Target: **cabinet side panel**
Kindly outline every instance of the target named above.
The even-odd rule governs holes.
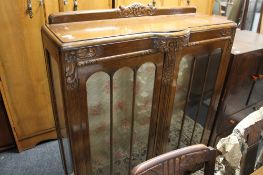
[[[56,59],[49,54],[47,50],[46,52],[47,57],[47,61],[49,68],[49,74],[50,82],[53,107],[53,111],[56,122],[56,126],[58,134],[61,152],[65,170],[66,174],[71,174],[73,171],[71,154],[71,150],[70,146],[68,133],[67,131],[64,111],[63,98],[62,94],[61,81],[60,77],[59,66]]]

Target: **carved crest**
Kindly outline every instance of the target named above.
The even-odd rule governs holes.
[[[156,9],[153,5],[149,5],[145,6],[140,3],[135,3],[131,4],[132,5],[126,7],[122,6],[119,7],[120,12],[120,16],[123,17],[134,17],[145,16],[149,16],[154,15],[155,11],[156,13]]]

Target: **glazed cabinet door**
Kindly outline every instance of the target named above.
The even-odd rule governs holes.
[[[88,97],[82,101],[86,103],[87,112],[86,119],[89,130],[88,132],[90,149],[91,165],[93,174],[105,174],[112,171],[112,174],[127,174],[130,169],[139,163],[146,160],[147,156],[152,150],[156,120],[157,114],[156,109],[159,95],[162,70],[162,54],[151,54],[153,55],[142,56],[102,63],[98,65],[88,66],[91,71],[83,73],[83,82],[79,83],[87,86],[81,88],[81,92]]]
[[[104,61],[100,63],[79,67],[79,87],[68,92],[70,99],[75,99],[75,104],[80,108],[70,110],[69,115],[75,115],[76,119],[72,120],[71,126],[76,126],[82,122],[83,136],[90,138],[84,141],[83,145],[78,144],[72,150],[80,151],[82,146],[86,146],[86,156],[91,158],[87,161],[91,163],[86,167],[94,174],[107,174],[108,171],[112,174],[127,174],[132,167],[145,160],[152,152],[154,141],[156,120],[157,116],[157,109],[162,71],[163,59],[163,55],[159,53],[149,55],[118,59],[117,58]],[[76,133],[73,140],[82,140],[81,136]],[[77,94],[79,98],[78,102],[75,97]],[[82,155],[80,152],[75,155]]]
[[[223,65],[225,64],[224,50],[225,42],[218,41],[207,44],[194,46],[186,48],[182,51],[182,56],[177,65],[178,74],[176,78],[176,90],[172,115],[169,123],[170,127],[167,149],[168,151],[191,145],[201,143],[207,144],[210,134],[211,129],[213,124],[218,103],[218,100],[222,86],[222,72],[226,70]]]

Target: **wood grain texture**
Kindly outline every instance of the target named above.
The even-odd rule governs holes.
[[[44,13],[44,17],[47,18],[44,20],[48,21],[48,16],[53,13],[59,12],[59,1],[57,0],[58,1],[50,0],[45,0],[44,3],[44,11],[45,9]]]
[[[89,10],[106,9],[110,9],[112,6],[112,0],[94,0],[90,1],[84,0],[76,0],[77,4],[77,10]],[[60,13],[61,12],[72,11],[74,11],[74,1],[72,0],[66,0],[67,3],[65,5],[64,0],[58,0],[59,4]]]
[[[52,116],[48,86],[41,40],[40,28],[45,23],[43,7],[39,5],[39,1],[32,1],[33,11],[33,17],[31,20],[25,12],[26,6],[26,1],[10,0],[12,1],[4,1],[1,5],[0,10],[1,16],[0,23],[6,27],[1,28],[0,36],[1,38],[0,44],[1,60],[0,73],[7,102],[10,109],[12,125],[15,129],[15,135],[18,146],[19,145],[19,141],[40,132],[54,128],[54,121]],[[27,148],[17,147],[20,151]],[[11,4],[16,4],[15,6]]]
[[[93,10],[87,11],[87,10],[71,12],[55,13],[50,15],[49,19],[49,23],[52,24],[65,23],[72,22],[91,21],[98,20],[113,19],[120,18],[120,8],[115,8],[117,9],[101,10]],[[191,13],[196,13],[196,8],[192,7],[178,8],[162,8],[158,10],[153,13],[153,16],[164,15],[176,14]]]
[[[190,4],[188,5],[195,6],[197,8],[197,12],[200,13],[205,14],[212,15],[212,13],[214,2],[213,0],[190,0]],[[181,5],[182,6],[187,6],[187,2],[186,4],[187,1],[182,0]]]
[[[112,5],[112,0],[94,0],[90,1],[84,0],[78,0],[78,10],[91,10],[106,9],[111,9]]]
[[[213,16],[194,14],[183,15],[185,16],[175,15],[169,15],[165,16],[166,20],[164,22],[162,15],[158,16],[148,16],[138,17],[136,21],[131,18],[123,18],[115,19],[114,21],[110,20],[86,21],[73,23],[51,24],[46,25],[62,43],[73,42],[85,40],[98,39],[107,37],[111,36],[112,37],[126,35],[138,34],[142,33],[149,34],[153,33],[157,35],[157,34],[161,34],[167,31],[172,31],[177,32],[189,29],[192,31],[201,29],[199,26],[212,26],[216,27],[220,24],[232,25],[232,22],[218,16]],[[169,21],[169,23],[166,22]]]

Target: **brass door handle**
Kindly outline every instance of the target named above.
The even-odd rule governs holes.
[[[33,11],[32,4],[32,0],[27,0],[27,7],[26,12],[32,20],[33,17]],[[44,6],[44,0],[39,0],[39,6]]]
[[[73,10],[76,11],[78,10],[78,1],[76,0],[74,0],[74,5]]]
[[[27,0],[27,8],[26,13],[30,16],[28,17],[33,18],[32,4],[31,0]]]
[[[252,75],[251,76],[252,80],[257,81],[255,80],[263,79],[263,74],[254,74]]]
[[[190,0],[187,0],[187,5],[189,6],[191,2]]]

